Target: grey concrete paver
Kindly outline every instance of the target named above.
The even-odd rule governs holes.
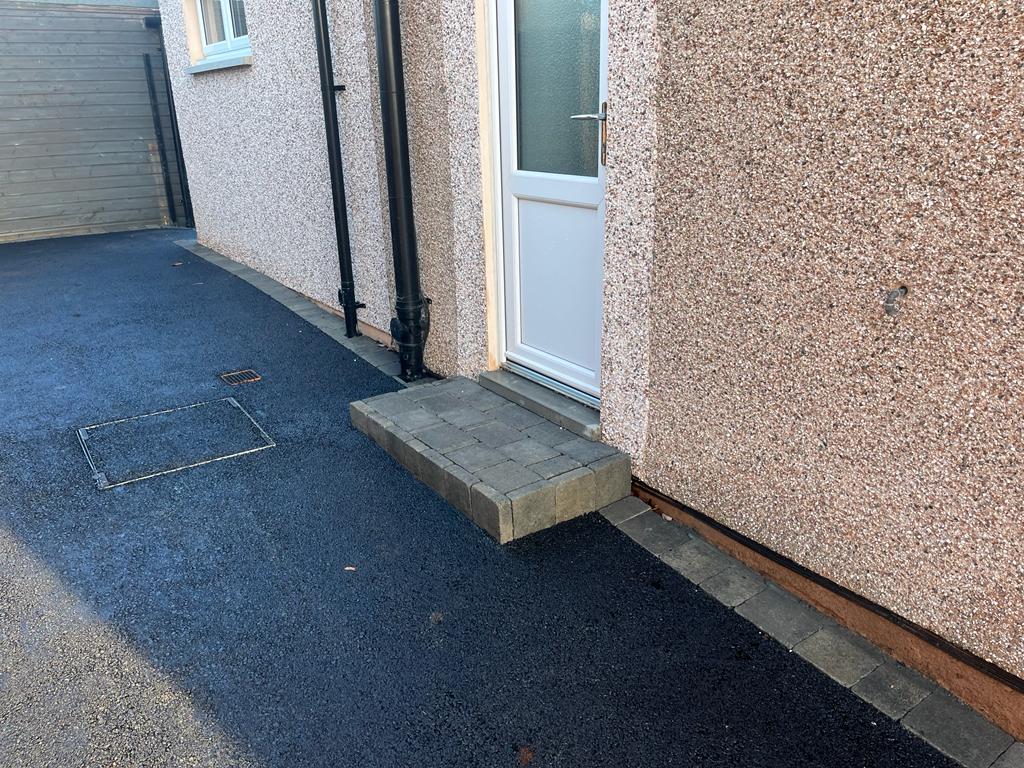
[[[651,509],[647,504],[637,497],[633,496],[628,496],[602,509],[601,513],[608,521],[617,526],[629,519]]]
[[[681,526],[667,521],[654,512],[645,512],[622,523],[618,528],[639,544],[658,556],[685,543],[689,538],[689,534]]]
[[[993,765],[993,768],[1024,768],[1024,743],[1019,742],[1015,742],[999,757]]]
[[[544,418],[513,403],[510,403],[493,409],[487,412],[495,419],[512,427],[522,430],[545,421]]]
[[[1013,743],[1013,738],[945,691],[936,691],[927,697],[903,718],[903,725],[967,768],[989,768]]]
[[[499,450],[510,459],[526,466],[532,465],[556,457],[560,455],[558,451],[531,438],[527,438],[502,446]]]
[[[806,660],[841,684],[847,687],[853,686],[885,661],[885,656],[874,646],[848,630],[833,624],[829,624],[796,645],[793,650]]]
[[[454,411],[462,407],[460,402],[454,395],[444,391],[439,391],[419,400],[420,406],[435,413],[450,412]],[[397,393],[401,395],[405,393]]]
[[[606,444],[594,442],[582,437],[577,437],[564,443],[554,446],[561,452],[577,460],[586,465],[617,453],[616,449]]]
[[[566,473],[582,466],[578,461],[565,456],[560,455],[553,458],[534,464],[529,465],[531,470],[535,471],[544,478],[549,479]]]
[[[454,425],[464,429],[491,421],[490,417],[483,412],[470,406],[460,406],[454,409],[443,411],[439,411],[437,415],[442,419]]]
[[[507,493],[518,488],[537,482],[543,479],[536,473],[512,461],[505,461],[499,464],[483,469],[476,473],[480,479],[501,493]]]
[[[480,388],[479,390],[466,393],[460,398],[464,404],[471,406],[485,412],[501,406],[509,402],[493,392]]]
[[[525,429],[526,435],[534,439],[547,445],[554,446],[571,441],[575,437],[573,433],[558,425],[550,422],[541,422]]]
[[[798,643],[811,635],[827,623],[826,618],[795,598],[773,586],[768,587],[739,606],[735,610],[767,634],[780,642],[788,648],[792,648]]]
[[[699,538],[693,537],[659,554],[660,559],[694,583],[699,584],[730,566],[734,561],[711,545]]]
[[[563,522],[595,510],[594,495],[594,481],[592,471],[584,467],[579,467],[561,475],[557,476],[556,499],[556,518],[559,522]]]
[[[854,685],[852,689],[857,695],[891,718],[899,720],[927,696],[936,689],[936,685],[916,672],[896,662],[890,661],[878,667]]]
[[[479,482],[471,488],[471,516],[474,522],[486,531],[496,540],[500,543],[505,543],[511,540],[514,535],[511,500],[504,494],[499,492],[484,482]]]
[[[701,588],[729,607],[735,607],[767,587],[763,578],[750,569],[737,562],[714,575],[700,582]]]
[[[434,414],[418,406],[405,411],[403,411],[392,416],[392,421],[400,428],[410,432],[414,432],[431,426],[435,426],[441,424],[441,419]]]
[[[507,461],[507,457],[496,450],[481,443],[477,443],[451,452],[447,454],[452,461],[470,472],[475,472]]]
[[[368,400],[367,403],[371,408],[389,419],[399,414],[414,410],[418,407],[417,404],[406,399],[395,396],[400,393],[393,393],[393,394]]]
[[[452,425],[443,423],[438,425],[426,427],[412,433],[429,446],[441,453],[448,453],[474,444],[475,439],[466,432]]]
[[[594,498],[595,508],[602,508],[629,495],[632,483],[631,464],[630,458],[624,454],[616,452],[611,455],[601,458],[587,465],[594,474],[595,487],[594,492]]]
[[[524,433],[502,422],[492,421],[467,430],[469,434],[484,444],[494,448],[512,443],[522,439]]]
[[[514,535],[517,539],[551,527],[556,523],[556,486],[548,481],[542,480],[511,491],[508,495],[512,505],[513,529]]]

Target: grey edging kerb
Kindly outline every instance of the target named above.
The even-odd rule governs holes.
[[[365,336],[359,336],[349,339],[346,335],[345,323],[342,318],[320,307],[308,298],[260,272],[220,254],[194,240],[179,240],[175,244],[246,281],[283,305],[336,341],[340,344],[404,386],[413,386],[434,381],[430,378],[409,384],[399,377],[400,365],[397,353]]]
[[[250,53],[243,54],[204,59],[184,69],[184,73],[193,75],[204,72],[247,66],[250,66],[252,62],[252,57]]]
[[[789,594],[681,525],[667,520],[636,497],[630,497],[601,511],[609,522],[693,583],[846,688],[966,768],[1024,768],[1024,745],[931,681],[897,662],[872,644]]]

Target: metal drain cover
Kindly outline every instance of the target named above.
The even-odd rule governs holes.
[[[98,488],[103,490],[223,460],[237,457],[274,447],[275,443],[245,409],[233,398],[229,398],[196,404],[98,424],[78,429],[78,435]]]
[[[254,370],[248,369],[245,370],[223,373],[218,376],[227,385],[234,386],[261,381],[261,376]]]

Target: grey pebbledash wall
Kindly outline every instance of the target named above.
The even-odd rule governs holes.
[[[319,301],[337,306],[338,268],[311,13],[306,3],[293,0],[247,0],[246,13],[253,54],[251,66],[192,74],[183,72],[190,64],[182,0],[161,2],[164,36],[190,179],[198,240],[205,245],[246,264]],[[374,325],[388,321],[389,288],[387,265],[370,235],[381,223],[372,221],[374,198],[379,208],[380,192],[375,179],[364,180],[354,162],[365,155],[363,142],[373,141],[365,126],[350,123],[352,111],[346,105],[341,111],[346,137],[345,153],[352,210],[353,247],[358,255],[356,276],[360,299],[369,305],[362,316]],[[352,101],[360,99],[361,81],[339,72],[338,81],[351,89],[343,98]]]
[[[252,66],[187,75],[188,55],[181,0],[163,0],[165,34],[196,213],[197,236],[202,243],[267,274],[314,299],[337,309],[338,268],[311,13],[305,0],[246,0],[246,11],[252,49]],[[483,223],[480,196],[479,122],[474,8],[463,3],[409,2],[402,5],[414,193],[424,291],[432,300],[433,329],[427,347],[427,365],[444,375],[473,374],[487,366],[484,282]],[[357,297],[368,306],[358,316],[373,327],[387,332],[393,311],[394,287],[382,149],[372,10],[368,0],[333,0],[329,4],[336,81],[347,88],[338,98]]]

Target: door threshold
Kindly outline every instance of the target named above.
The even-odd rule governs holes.
[[[529,380],[598,411],[600,407],[600,399],[594,396],[576,389],[557,380],[515,362],[506,360],[502,365],[503,369],[515,375]]]
[[[600,441],[600,414],[598,410],[528,378],[510,370],[487,371],[479,375],[480,385],[571,432],[592,441]]]

